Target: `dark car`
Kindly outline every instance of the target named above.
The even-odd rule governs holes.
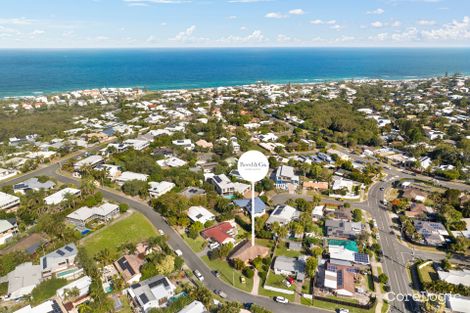
[[[250,310],[253,305],[253,303],[244,303],[243,305],[244,309],[249,310]]]
[[[215,270],[212,272],[214,276],[218,278],[219,276],[220,278],[220,273],[216,270]]]

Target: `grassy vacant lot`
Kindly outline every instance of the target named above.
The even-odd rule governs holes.
[[[421,277],[424,283],[433,282],[431,281],[437,280],[439,279],[437,273],[434,269],[432,265],[432,263],[429,264],[425,266],[420,269],[419,270],[421,274]]]
[[[289,250],[288,247],[288,243],[286,242],[280,242],[276,248],[275,252],[275,256],[297,257],[301,255],[300,251]]]
[[[272,291],[264,289],[260,284],[258,292],[259,296],[260,295],[266,296],[270,298],[273,298],[277,296],[281,296],[289,300],[291,303],[295,301],[295,294],[290,295]]]
[[[203,251],[205,245],[205,241],[201,236],[197,236],[196,239],[189,238],[186,234],[182,234],[181,236],[195,253],[199,253],[199,252]]]
[[[131,242],[137,243],[157,235],[156,229],[153,226],[141,213],[133,213],[132,215],[103,228],[87,237],[82,242],[89,255],[92,257],[102,250],[107,248],[113,258],[117,258],[117,248],[123,244]]]
[[[244,290],[250,293],[253,287],[253,279],[249,279],[245,277],[246,283],[244,284],[240,282],[240,277],[243,276],[241,272],[231,268],[227,261],[223,260],[216,260],[212,261],[206,256],[201,257],[205,263],[212,269],[217,270],[221,274],[220,278],[227,282],[228,284],[240,289]]]
[[[57,290],[62,287],[69,283],[64,279],[51,278],[42,282],[34,288],[31,294],[32,296],[32,303],[35,305],[39,304],[52,297],[55,295]]]

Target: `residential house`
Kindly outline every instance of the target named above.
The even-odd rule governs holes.
[[[312,211],[312,219],[315,221],[322,219],[324,217],[324,213],[325,205],[317,205],[319,206],[315,206]]]
[[[439,280],[441,280],[454,285],[458,285],[462,284],[463,286],[470,287],[470,270],[465,269],[463,270],[452,270],[446,271],[438,270],[437,273],[439,277]]]
[[[464,297],[451,294],[446,294],[446,305],[447,309],[454,313],[469,313],[470,311],[470,297]]]
[[[328,251],[331,263],[341,265],[351,265],[353,264],[366,265],[370,263],[370,260],[368,254],[360,253],[357,245],[355,241],[348,240],[328,239]]]
[[[209,312],[205,307],[203,303],[197,300],[195,300],[189,304],[179,311],[178,313],[207,313]]]
[[[65,188],[43,199],[47,205],[55,205],[59,204],[65,200],[66,200],[68,194],[69,195],[75,197],[80,195],[81,193],[82,192],[78,189],[72,188]]]
[[[139,312],[145,313],[149,312],[153,308],[157,308],[166,307],[170,298],[174,296],[176,288],[167,277],[158,275],[130,286],[127,290],[127,294]]]
[[[204,189],[196,187],[187,187],[187,188],[183,190],[180,194],[184,196],[189,199],[193,197],[198,196],[205,195],[206,193],[206,191]]]
[[[89,297],[88,297],[92,280],[90,276],[84,276],[60,288],[56,291],[56,295],[62,302],[64,306],[68,312],[75,312],[74,309],[80,304],[85,302],[89,300]],[[78,290],[78,295],[73,299],[68,299],[68,290]]]
[[[148,189],[150,197],[157,198],[166,193],[172,190],[175,186],[175,184],[171,182],[163,181],[161,182],[150,182],[149,184],[150,188]]]
[[[414,225],[417,232],[422,235],[424,243],[431,246],[440,246],[444,244],[445,240],[444,236],[449,236],[448,232],[442,223],[436,222],[431,222],[419,220],[414,220]]]
[[[221,175],[214,175],[210,180],[211,183],[214,184],[216,191],[221,195],[230,195],[234,193],[235,191],[235,186],[233,182],[224,174],[219,174]]]
[[[41,190],[41,189],[46,191],[52,189],[55,185],[55,183],[49,180],[44,182],[40,182],[38,178],[34,177],[13,186],[14,193],[19,193],[24,194],[29,190],[37,191]]]
[[[195,144],[199,147],[205,149],[211,149],[213,148],[213,144],[203,139],[198,140]]]
[[[266,205],[259,197],[255,197],[254,200],[255,209],[254,210],[254,216],[257,217],[263,216],[266,212]],[[252,200],[250,199],[238,199],[233,201],[236,206],[243,209],[248,212],[251,216],[252,212]]]
[[[150,142],[145,140],[133,139],[128,139],[123,142],[123,144],[124,144],[131,147],[135,150],[137,151],[141,151],[149,147]]]
[[[355,292],[355,279],[356,271],[352,268],[348,266],[326,263],[324,269],[324,276],[323,287],[333,292],[337,295],[342,296],[352,297]]]
[[[172,141],[173,145],[175,145],[179,147],[182,147],[183,149],[191,151],[192,150],[196,147],[195,146],[190,139],[184,139],[182,140],[174,140]]]
[[[258,245],[252,245],[250,240],[245,240],[237,245],[232,251],[228,259],[232,260],[238,259],[247,264],[251,261],[258,257],[264,258],[270,254],[270,248],[264,246]]]
[[[75,266],[75,259],[78,253],[77,247],[72,242],[40,258],[41,273],[44,278],[48,277],[55,273],[62,271]]]
[[[427,193],[423,191],[419,190],[415,188],[409,187],[408,189],[407,187],[403,193],[402,197],[407,199],[419,202],[423,202],[425,201],[427,197]]]
[[[295,172],[293,167],[285,165],[281,165],[277,170],[275,174],[275,179],[274,177],[276,188],[281,189],[285,189],[285,190],[289,189],[289,185],[293,186],[295,188],[299,185],[300,181],[300,180],[299,176],[295,175]]]
[[[183,166],[187,164],[187,162],[178,158],[174,156],[169,156],[164,159],[160,160],[157,160],[157,164],[162,167],[179,167]]]
[[[17,208],[19,206],[20,202],[20,198],[16,196],[11,195],[6,193],[0,192],[0,211],[3,210],[13,210]]]
[[[288,205],[278,205],[273,211],[268,219],[267,218],[266,224],[270,225],[276,222],[280,224],[281,225],[286,225],[290,223],[290,222],[299,218],[300,212],[296,209]]]
[[[225,221],[215,225],[207,228],[201,232],[201,236],[207,240],[218,243],[221,245],[229,243],[235,243],[235,239],[238,232],[237,227],[234,221]]]
[[[201,206],[193,206],[188,209],[187,216],[194,222],[199,222],[203,224],[203,226],[206,222],[215,220],[215,215],[205,208]]]
[[[127,171],[125,171],[119,176],[115,178],[116,183],[121,186],[128,182],[135,180],[142,181],[147,181],[147,180],[149,176],[150,175],[138,173]]]
[[[8,220],[0,220],[0,245],[2,245],[6,243],[12,239],[15,234],[17,234],[18,230],[16,222],[15,220],[13,224],[12,221]]]
[[[298,280],[302,282],[305,277],[305,259],[301,258],[295,258],[283,256],[277,256],[274,262],[273,267],[274,272],[276,275],[293,276]]]
[[[40,265],[33,265],[30,261],[19,265],[11,272],[7,274],[8,288],[8,293],[9,299],[13,300],[21,298],[30,294],[35,287],[41,282],[42,278]]]
[[[104,162],[104,160],[102,156],[98,155],[92,155],[90,156],[85,158],[79,161],[74,164],[74,169],[75,171],[79,171],[85,166],[91,167],[93,168]]]
[[[119,214],[119,206],[114,204],[104,203],[104,204],[90,208],[85,206],[78,209],[67,216],[67,221],[73,224],[81,227],[85,227],[85,224],[93,220],[99,219],[98,220],[107,222]]]
[[[14,170],[4,169],[5,168],[0,168],[0,181],[3,180],[13,177],[18,174],[18,172]]]
[[[327,236],[334,237],[344,238],[348,239],[350,238],[354,238],[360,234],[363,230],[362,223],[358,222],[352,222],[344,220],[330,219],[325,221],[325,225]]]
[[[145,263],[143,259],[136,255],[124,255],[113,263],[116,269],[127,284],[133,284],[139,282],[142,276],[140,270],[141,266]]]

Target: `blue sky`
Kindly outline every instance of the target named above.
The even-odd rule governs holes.
[[[465,0],[0,0],[0,48],[83,48],[106,47],[265,47],[277,46],[298,47],[336,46],[399,47],[410,46],[427,47],[470,46],[470,0]]]

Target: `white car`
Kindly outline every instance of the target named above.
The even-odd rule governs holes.
[[[200,270],[194,270],[194,274],[200,281],[204,281],[204,277],[202,275],[199,271]]]
[[[176,255],[181,257],[183,254],[181,250],[180,249],[177,249],[176,251],[175,249],[175,253]]]
[[[285,298],[281,296],[276,296],[274,300],[279,303],[287,304],[289,302],[288,299]]]
[[[164,236],[165,234],[160,228],[158,231],[161,236]]]
[[[349,313],[349,310],[348,309],[340,308],[338,311],[338,313]]]

